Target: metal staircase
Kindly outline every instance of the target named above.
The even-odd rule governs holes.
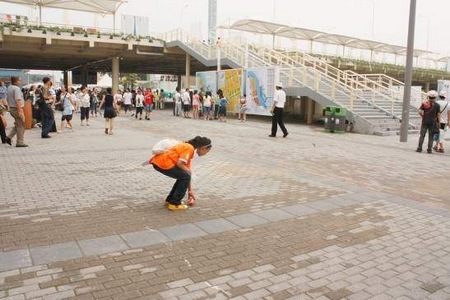
[[[342,71],[317,58],[301,52],[285,53],[262,46],[256,46],[244,44],[240,41],[228,42],[222,42],[219,47],[208,45],[179,30],[175,30],[158,37],[166,41],[166,47],[179,47],[207,66],[217,65],[219,56],[221,57],[220,62],[234,68],[239,67],[249,67],[278,66],[280,70],[280,79],[286,87],[286,94],[293,96],[307,96],[324,106],[333,105],[347,108],[348,112],[347,118],[354,123],[354,130],[361,133],[383,135],[397,134],[400,128],[402,105],[402,101],[397,90],[396,94],[393,85],[403,85],[394,79],[384,75],[375,76],[358,74],[351,71]],[[411,131],[417,130],[418,126],[417,110],[411,106],[409,127]]]

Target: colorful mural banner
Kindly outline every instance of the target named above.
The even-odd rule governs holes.
[[[228,101],[227,108],[227,112],[239,112],[240,108],[240,99],[245,93],[246,97],[247,114],[262,115],[271,116],[270,110],[273,104],[273,99],[275,91],[275,84],[279,79],[279,69],[276,67],[263,67],[259,68],[250,68],[244,71],[243,69],[234,69],[218,71],[196,72],[196,86],[200,93],[204,93],[208,91],[215,95],[218,89],[221,89]]]
[[[238,112],[237,106],[238,108],[240,98],[242,94],[243,88],[243,79],[242,81],[243,69],[231,69],[229,70],[217,71],[217,77],[218,89],[222,90],[225,97],[228,100],[227,105],[227,111],[232,112]]]
[[[247,69],[245,77],[245,91],[247,103],[247,114],[264,115],[271,115],[270,110],[273,104],[273,100],[275,91],[275,85],[279,78],[279,69],[275,67],[262,67],[260,68],[251,68]]]
[[[217,91],[217,72],[215,71],[209,71],[205,72],[197,72],[196,75],[196,86],[199,91],[199,92],[203,93],[210,92],[214,95]]]

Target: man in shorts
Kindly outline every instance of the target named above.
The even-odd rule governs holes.
[[[441,115],[439,127],[440,131],[438,135],[437,134],[438,138],[435,145],[434,150],[437,152],[444,153],[444,140],[446,136],[447,130],[450,125],[450,111],[449,107],[450,103],[449,102],[446,98],[446,91],[441,91],[439,94],[439,98],[436,102],[440,107],[440,117]]]

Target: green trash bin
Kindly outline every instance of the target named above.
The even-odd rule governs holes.
[[[324,129],[333,133],[335,132],[338,133],[345,133],[346,129],[346,109],[341,107],[327,106],[325,109],[325,118]]]

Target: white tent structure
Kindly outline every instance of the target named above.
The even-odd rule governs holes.
[[[112,87],[112,79],[108,74],[104,74],[101,79],[97,82],[96,86],[101,87],[106,87],[104,88],[111,87]]]
[[[325,44],[330,44],[342,46],[344,52],[346,47],[367,50],[371,51],[371,56],[374,51],[388,53],[396,55],[406,55],[407,48],[403,46],[393,45],[381,42],[356,38],[348,36],[328,33],[320,31],[296,27],[292,27],[287,25],[259,20],[249,19],[242,19],[244,20],[239,20],[229,26],[221,26],[222,28],[241,31],[270,35],[273,37],[273,46],[275,43],[275,37],[282,37],[290,39],[306,40],[310,42],[310,52],[312,52],[312,43],[317,42]],[[427,54],[431,54],[431,52],[417,49],[414,49],[414,56],[417,57],[423,56]]]
[[[0,2],[12,3],[20,5],[26,5],[40,8],[39,9],[39,19],[40,25],[42,22],[42,8],[53,8],[65,10],[71,10],[87,12],[102,14],[112,14],[114,17],[114,22],[113,26],[115,30],[115,15],[117,11],[122,4],[128,2],[125,0],[1,0]]]

